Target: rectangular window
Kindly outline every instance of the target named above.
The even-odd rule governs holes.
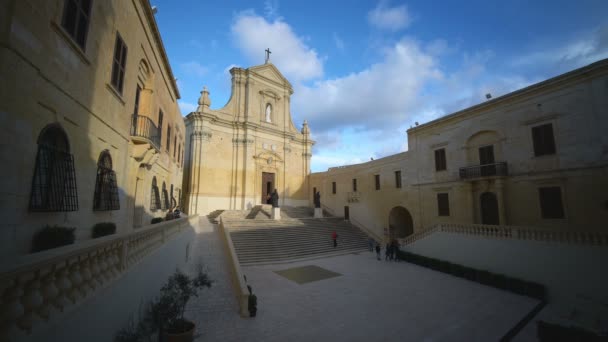
[[[437,149],[439,150],[435,150],[435,161],[436,171],[440,171],[445,170],[447,169],[446,156],[445,149]]]
[[[172,127],[168,126],[167,131],[167,138],[166,145],[167,143],[166,149],[168,153],[170,153],[170,149],[171,135],[171,128]],[[169,155],[170,157],[170,154]]]
[[[177,159],[178,165],[181,161],[181,144],[178,145]]]
[[[400,188],[402,187],[401,172],[402,171],[395,171],[395,182],[396,188]]]
[[[336,182],[332,182],[332,194],[336,194]]]
[[[564,218],[564,212],[560,187],[543,187],[539,189],[539,195],[541,211],[542,218],[549,219],[559,219]]]
[[[159,145],[162,141],[161,139],[162,135],[162,131],[163,125],[164,114],[162,110],[159,110],[158,121],[158,133]]]
[[[176,157],[176,153],[177,141],[177,136],[174,137],[173,153],[173,159],[177,158]]]
[[[535,156],[551,155],[556,153],[553,131],[551,122],[550,124],[539,125],[541,126],[532,127],[532,131],[534,151]]]
[[[138,115],[139,111],[139,105],[140,99],[141,87],[138,85],[137,85],[135,97],[134,110],[133,114],[136,115]]]
[[[61,25],[66,32],[76,43],[79,46],[84,50],[85,49],[90,17],[91,4],[92,0],[66,0],[65,2]]]
[[[123,88],[125,71],[127,54],[127,48],[125,44],[120,35],[117,33],[115,45],[113,63],[112,67],[111,82],[112,86],[122,95]]]
[[[380,175],[374,175],[375,181],[375,190],[380,190]]]
[[[357,190],[357,179],[353,179],[352,181],[353,187],[353,192],[356,192]]]
[[[437,195],[438,215],[441,216],[448,216],[450,215],[449,208],[449,200],[448,193],[438,193]]]

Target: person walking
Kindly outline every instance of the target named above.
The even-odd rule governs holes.
[[[379,260],[381,260],[381,256],[380,251],[381,253],[381,248],[379,243],[376,243],[375,249],[377,258],[377,260],[381,261]]]
[[[385,247],[385,261],[389,261],[390,259],[391,254],[390,251],[391,253],[391,248],[389,243],[387,243]]]
[[[338,236],[336,232],[334,231],[333,231],[331,236],[333,241],[333,247],[336,248],[337,246],[337,238]]]
[[[374,252],[374,248],[375,242],[373,238],[369,237],[368,240],[369,251],[373,253]]]

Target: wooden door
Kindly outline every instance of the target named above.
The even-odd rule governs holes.
[[[481,218],[482,224],[495,225],[499,225],[499,210],[498,205],[497,198],[495,194],[491,192],[485,192],[480,195],[481,209]]]
[[[263,172],[262,175],[262,194],[261,203],[264,204],[269,204],[271,203],[267,200],[267,196],[272,193],[275,188],[275,174],[273,173],[269,173]]]
[[[481,176],[491,176],[496,174],[496,169],[494,156],[493,145],[481,147],[479,149],[479,157],[481,168]]]

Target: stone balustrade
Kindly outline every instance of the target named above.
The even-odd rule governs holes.
[[[608,233],[604,232],[571,231],[557,230],[552,230],[547,228],[514,226],[484,225],[476,224],[466,224],[446,223],[436,225],[430,228],[413,234],[403,239],[399,239],[400,245],[406,245],[414,242],[437,231],[488,237],[495,238],[526,240],[591,245],[605,246],[608,245]]]
[[[184,229],[198,220],[198,216],[191,216],[160,223],[121,234],[117,234],[81,242],[75,244],[23,256],[0,265],[0,341],[11,341],[10,337],[29,333],[39,324],[72,309],[105,287],[127,270],[135,265],[146,256]]]

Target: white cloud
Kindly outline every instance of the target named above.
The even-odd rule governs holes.
[[[236,44],[254,64],[261,64],[264,60],[264,50],[269,47],[272,53],[270,59],[291,81],[298,81],[314,79],[323,76],[323,64],[316,51],[310,47],[304,42],[305,38],[298,36],[287,23],[280,18],[271,21],[250,12],[243,12],[236,17],[230,29]]]
[[[521,56],[512,60],[511,65],[516,68],[535,67],[544,67],[549,66],[560,71],[564,71],[583,66],[608,57],[608,25],[596,29],[594,32],[577,34],[575,39],[568,41],[563,46],[561,40],[559,46],[553,46]]]
[[[313,86],[300,85],[296,87],[292,101],[297,113],[305,113],[305,118],[310,120],[312,129],[319,129],[323,131],[345,126],[374,128],[381,127],[387,127],[404,121],[406,117],[415,114],[411,111],[419,105],[418,96],[425,82],[432,79],[438,79],[443,76],[438,69],[434,58],[421,50],[416,42],[404,39],[384,51],[383,60],[361,71],[343,77],[315,82]]]
[[[273,19],[279,16],[279,11],[278,13],[279,8],[279,4],[278,0],[265,0],[264,3],[264,12],[266,17],[270,19]]]
[[[182,115],[186,115],[190,113],[195,111],[197,107],[197,104],[195,104],[179,100],[178,101],[178,105],[180,109]]]
[[[344,50],[345,46],[345,44],[343,40],[338,36],[338,34],[334,32],[333,35],[333,39],[336,46],[339,50]]]
[[[368,13],[368,20],[371,25],[380,29],[383,29],[391,31],[397,31],[406,27],[411,23],[411,18],[405,5],[403,5],[392,7],[388,7],[387,2],[381,0],[376,7]]]
[[[208,69],[200,64],[200,63],[193,61],[191,61],[186,63],[182,63],[180,66],[181,68],[185,73],[200,77],[206,75],[208,71]]]

